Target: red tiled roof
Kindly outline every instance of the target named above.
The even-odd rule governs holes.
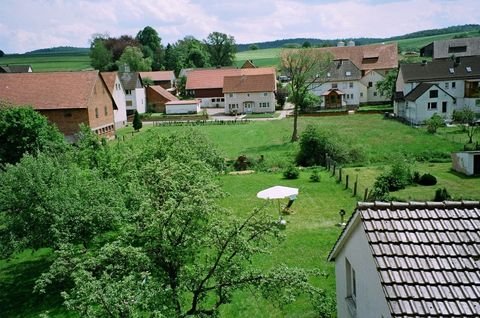
[[[223,88],[224,77],[227,76],[255,75],[270,74],[275,74],[275,68],[248,68],[246,69],[223,69],[201,70],[193,70],[188,73],[187,77],[186,88],[187,90],[202,89],[206,89]]]
[[[144,78],[149,78],[153,81],[170,81],[175,79],[175,76],[173,71],[153,71],[149,72],[140,72],[140,75],[143,81]]]
[[[383,69],[390,69],[397,68],[398,66],[397,43],[391,44],[379,44],[375,45],[353,46],[335,47],[319,48],[321,51],[330,52],[333,56],[334,60],[351,60],[360,70]],[[362,59],[376,59],[378,56],[378,61],[374,62],[370,60],[368,64]]]
[[[154,91],[162,96],[166,99],[170,101],[178,101],[178,98],[169,92],[159,85],[151,85],[153,86],[148,86],[147,90],[148,89],[150,89]]]
[[[223,93],[233,93],[256,92],[272,92],[276,90],[276,83],[275,74],[261,74],[259,75],[248,75],[228,76],[224,76]]]
[[[93,93],[94,87],[96,82],[99,78],[98,71],[86,71],[82,72],[59,72],[37,73],[12,73],[0,74],[0,98],[8,101],[16,105],[30,105],[35,109],[39,110],[44,109],[65,109],[86,108],[90,97]]]

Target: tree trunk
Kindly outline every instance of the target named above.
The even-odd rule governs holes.
[[[298,132],[297,128],[298,114],[298,106],[296,103],[294,106],[294,120],[293,131],[291,139],[291,142],[294,142],[298,140]]]

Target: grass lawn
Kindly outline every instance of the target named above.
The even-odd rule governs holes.
[[[254,118],[276,118],[280,116],[280,112],[275,112],[273,113],[254,113],[246,114],[245,118],[249,119]]]
[[[264,255],[253,262],[258,266],[264,268],[271,268],[280,264],[286,264],[291,267],[316,268],[326,272],[329,277],[316,280],[315,284],[326,289],[333,297],[335,288],[334,269],[334,264],[326,261],[327,256],[342,229],[334,225],[339,222],[338,210],[343,209],[352,212],[356,202],[349,191],[345,191],[325,172],[321,171],[321,181],[317,183],[309,182],[310,170],[303,170],[297,180],[284,180],[280,173],[258,173],[247,175],[227,175],[220,178],[223,188],[229,195],[220,202],[224,207],[231,209],[236,215],[245,215],[256,207],[264,207],[274,215],[278,215],[277,202],[270,202],[256,198],[256,192],[275,185],[299,187],[299,195],[292,207],[294,214],[286,216],[288,223],[284,232],[286,239],[269,255]],[[285,317],[279,310],[261,299],[257,298],[246,292],[236,293],[233,304],[224,307],[222,311],[222,317]],[[304,301],[300,301],[287,307],[287,317],[315,317],[315,313],[311,309]],[[284,205],[288,200],[281,201]]]
[[[46,54],[24,55],[7,55],[0,58],[0,65],[11,64],[29,64],[32,66],[33,72],[68,71],[77,71],[91,69],[89,54],[69,54],[65,53],[63,54]]]

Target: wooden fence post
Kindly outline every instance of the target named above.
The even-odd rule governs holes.
[[[346,175],[346,184],[345,189],[348,189],[349,185],[349,175]]]
[[[365,189],[364,197],[364,201],[368,200],[367,199],[368,193],[368,188]]]
[[[342,180],[342,168],[339,168],[339,181],[341,184]]]
[[[336,165],[334,162],[333,167],[332,177],[333,176],[335,176],[336,169]]]
[[[357,179],[354,183],[353,194],[353,196],[356,196],[357,194],[357,187],[358,181]]]

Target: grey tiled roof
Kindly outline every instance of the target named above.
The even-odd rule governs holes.
[[[478,79],[480,76],[480,56],[472,56],[470,57],[461,57],[458,59],[458,63],[450,59],[439,60],[423,63],[406,63],[400,65],[400,71],[402,75],[404,83],[410,82],[437,81],[472,79]]]
[[[405,100],[410,101],[415,101],[420,97],[433,86],[437,86],[437,89],[442,91],[453,99],[455,100],[455,98],[450,94],[437,85],[438,84],[426,83],[423,82],[418,85],[404,97]]]
[[[371,203],[360,203],[356,211],[360,216],[377,268],[382,286],[393,317],[480,317],[480,201],[464,202],[451,202]]]
[[[349,81],[360,80],[362,76],[361,77],[361,72],[357,66],[353,62],[349,60],[337,60],[333,62],[328,72],[329,76],[324,79],[329,82],[332,81]],[[349,74],[347,77],[347,72]]]

